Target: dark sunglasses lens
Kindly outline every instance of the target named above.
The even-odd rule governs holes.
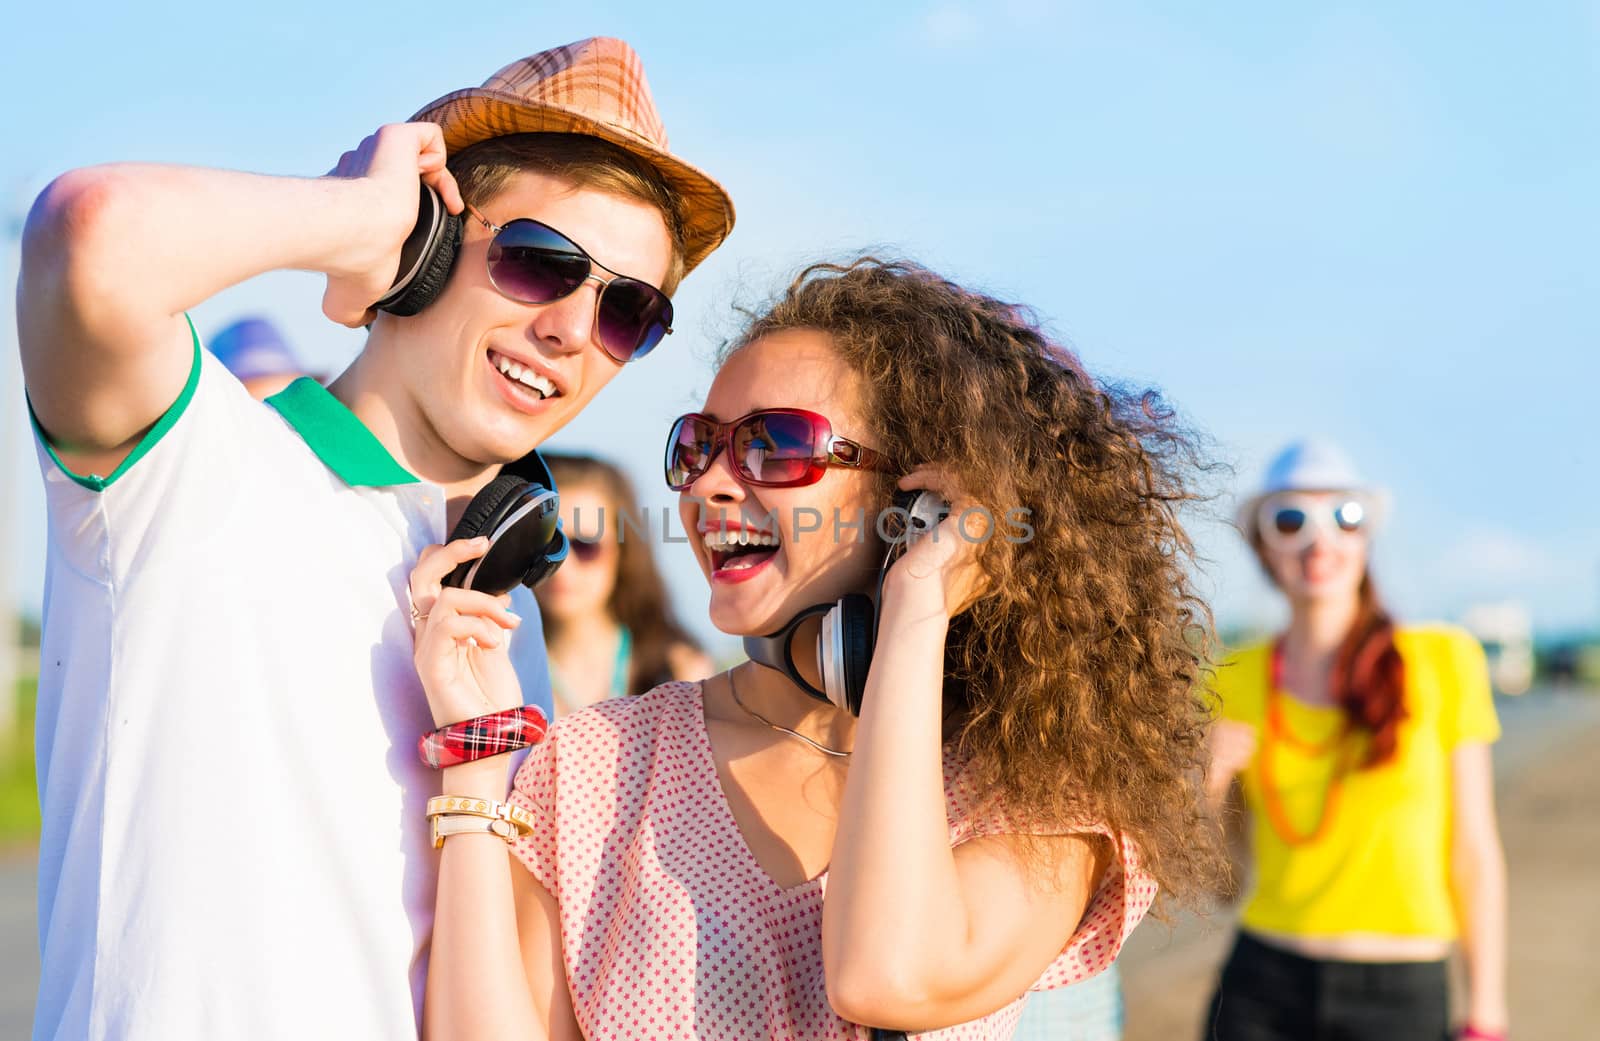
[[[1366,511],[1364,507],[1359,501],[1352,500],[1344,503],[1337,507],[1334,512],[1335,519],[1340,529],[1346,532],[1355,532],[1360,530],[1366,521]]]
[[[776,485],[809,483],[815,464],[816,431],[810,419],[800,415],[770,412],[754,414],[733,431],[734,462],[741,475],[750,480]]]
[[[666,463],[666,482],[671,489],[678,491],[687,489],[709,466],[715,450],[715,429],[704,421],[694,417],[682,417],[675,424],[669,436]]]
[[[491,280],[500,292],[520,302],[540,304],[553,302],[574,292],[590,274],[589,257],[567,238],[549,227],[529,219],[518,219],[512,221],[494,236],[488,251],[488,267]]]
[[[671,301],[658,289],[642,281],[619,277],[610,282],[600,296],[597,324],[600,343],[613,358],[625,362],[643,357],[659,343],[672,321]]]
[[[1307,519],[1305,512],[1298,508],[1286,508],[1278,509],[1273,517],[1273,524],[1276,531],[1282,535],[1293,535],[1299,533],[1305,526]]]
[[[572,556],[581,563],[590,563],[599,558],[603,548],[601,543],[597,541],[592,541],[576,538],[572,538],[569,543]]]

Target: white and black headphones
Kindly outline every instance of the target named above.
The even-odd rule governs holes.
[[[442,292],[448,280],[463,237],[462,216],[449,213],[437,191],[423,182],[420,187],[418,219],[402,246],[395,281],[385,295],[373,304],[373,308],[401,316],[415,315],[432,303]]]
[[[467,588],[501,596],[520,584],[532,589],[555,572],[568,555],[569,544],[559,521],[559,495],[547,464],[536,450],[521,459],[502,466],[499,474],[472,497],[447,541],[486,536],[490,544],[482,556],[459,565],[443,580],[443,585]]]
[[[815,605],[800,612],[776,632],[763,636],[746,636],[743,641],[744,650],[752,661],[780,672],[812,696],[859,716],[874,650],[883,583],[890,566],[914,543],[928,534],[951,511],[947,503],[932,491],[897,492],[888,514],[902,523],[889,539],[889,548],[879,572],[875,596],[852,592],[835,602]],[[809,682],[795,664],[794,637],[801,624],[820,615],[821,624],[815,647],[817,671],[825,686],[820,690]]]

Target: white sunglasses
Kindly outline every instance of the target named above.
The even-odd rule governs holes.
[[[1321,532],[1327,532],[1337,537],[1364,537],[1370,529],[1373,518],[1372,504],[1364,496],[1352,494],[1329,497],[1318,497],[1296,494],[1276,494],[1264,499],[1257,509],[1257,529],[1264,543],[1270,548],[1288,551],[1300,550],[1312,544]]]

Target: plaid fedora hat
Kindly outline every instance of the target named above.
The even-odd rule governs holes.
[[[454,91],[421,108],[411,119],[440,124],[449,153],[490,138],[519,133],[553,132],[583,134],[605,140],[648,162],[683,199],[686,271],[691,270],[726,238],[734,224],[734,209],[728,193],[713,178],[672,154],[637,53],[621,39],[596,37],[543,51],[501,68],[480,87]]]

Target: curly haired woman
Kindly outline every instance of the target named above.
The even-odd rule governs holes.
[[[858,716],[807,691],[825,682],[809,662],[815,625],[794,632],[796,665],[785,671],[749,663],[698,683],[668,683],[636,699],[608,701],[562,719],[519,771],[497,836],[469,822],[447,826],[424,1022],[432,1041],[545,1033],[552,1037],[865,1038],[899,1030],[945,1039],[1009,1037],[1027,992],[1083,980],[1108,966],[1161,887],[1180,895],[1208,882],[1216,854],[1199,796],[1205,717],[1201,686],[1207,615],[1185,577],[1190,544],[1178,520],[1193,453],[1154,395],[1127,396],[1093,379],[1021,309],[966,290],[914,265],[864,260],[810,268],[727,350],[702,411],[679,419],[668,442],[667,476],[711,591],[710,618],[722,631],[757,638],[848,594],[876,594],[876,643]],[[520,701],[498,649],[515,620],[491,597],[440,587],[439,578],[483,548],[468,542],[430,550],[411,579],[421,622],[415,659],[441,726]],[[950,516],[888,566],[875,519],[899,490],[932,489],[951,504]],[[446,769],[444,793],[478,807],[507,798],[503,767],[492,757]]]

